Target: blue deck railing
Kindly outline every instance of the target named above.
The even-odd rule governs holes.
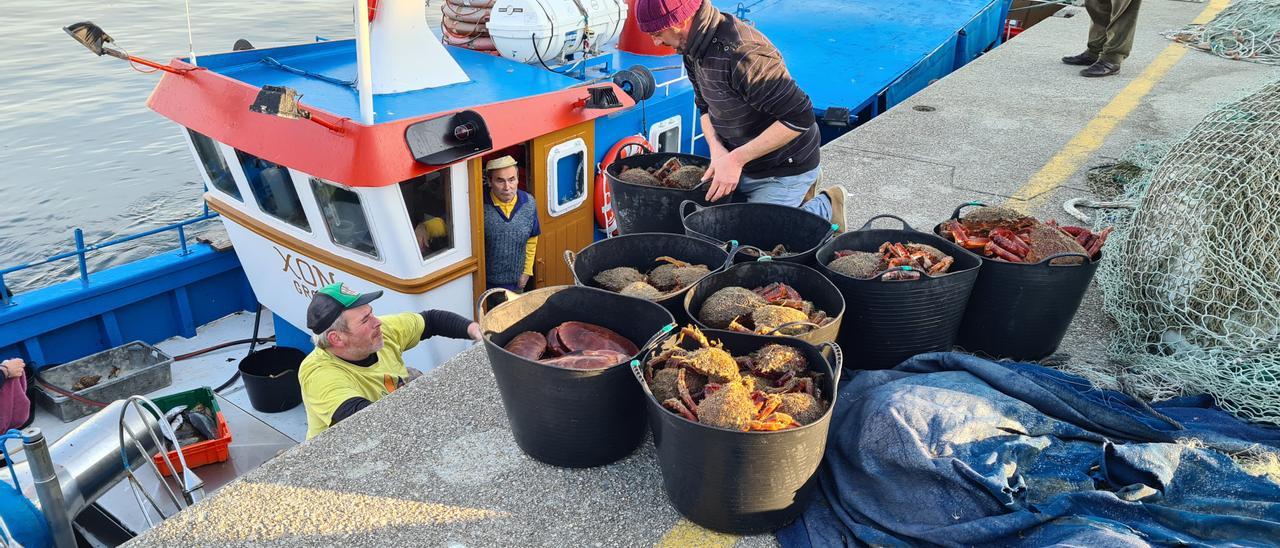
[[[82,284],[89,285],[89,272],[86,259],[88,253],[168,231],[177,231],[181,255],[189,255],[185,228],[190,225],[218,217],[217,212],[211,212],[206,204],[201,215],[180,222],[115,239],[89,245],[85,244],[82,228],[74,229],[75,250],[60,253],[41,260],[0,269],[0,303],[4,306],[11,306],[13,295],[4,282],[4,277],[9,274],[76,256],[78,262],[79,276]]]

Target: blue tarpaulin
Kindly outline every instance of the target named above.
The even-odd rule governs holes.
[[[1037,365],[998,363],[955,352],[920,355],[891,370],[861,372],[840,390],[816,497],[801,519],[776,533],[786,547],[865,545],[908,546],[1043,545],[1067,543],[1080,546],[1154,545],[1276,545],[1280,540],[1280,478],[1238,464],[1280,449],[1280,429],[1247,424],[1212,406],[1208,398],[1179,398],[1148,406],[1119,392],[1096,389],[1083,379]]]

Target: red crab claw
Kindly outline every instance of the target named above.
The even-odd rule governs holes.
[[[1030,251],[1030,247],[1011,231],[1005,228],[997,228],[990,231],[991,240],[1000,247],[1020,257],[1025,257]]]
[[[1113,231],[1113,227],[1107,227],[1098,233],[1096,239],[1090,243],[1090,245],[1085,249],[1090,257],[1096,256],[1100,251],[1107,238]]]
[[[996,257],[1009,262],[1023,262],[1022,258],[1003,248],[993,241],[986,245],[983,250],[988,256]]]
[[[694,401],[692,396],[689,391],[685,376],[686,370],[682,367],[677,374],[677,389],[680,397],[684,405],[692,414],[696,416],[698,409],[697,405]]]
[[[678,400],[674,398],[670,398],[661,403],[666,408],[691,421],[697,421],[697,417]]]

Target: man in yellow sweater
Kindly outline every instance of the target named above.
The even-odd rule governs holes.
[[[518,174],[517,163],[510,155],[488,161],[486,168],[490,191],[485,195],[484,222],[486,261],[486,281],[489,288],[501,287],[515,291],[523,291],[533,274],[533,266],[540,229],[537,208],[532,196],[518,189]]]

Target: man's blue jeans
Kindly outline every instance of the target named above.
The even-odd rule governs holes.
[[[777,177],[753,178],[743,175],[736,189],[747,197],[748,202],[776,204],[799,208],[829,220],[832,212],[830,199],[823,193],[802,204],[805,195],[821,174],[821,166],[797,175]]]

